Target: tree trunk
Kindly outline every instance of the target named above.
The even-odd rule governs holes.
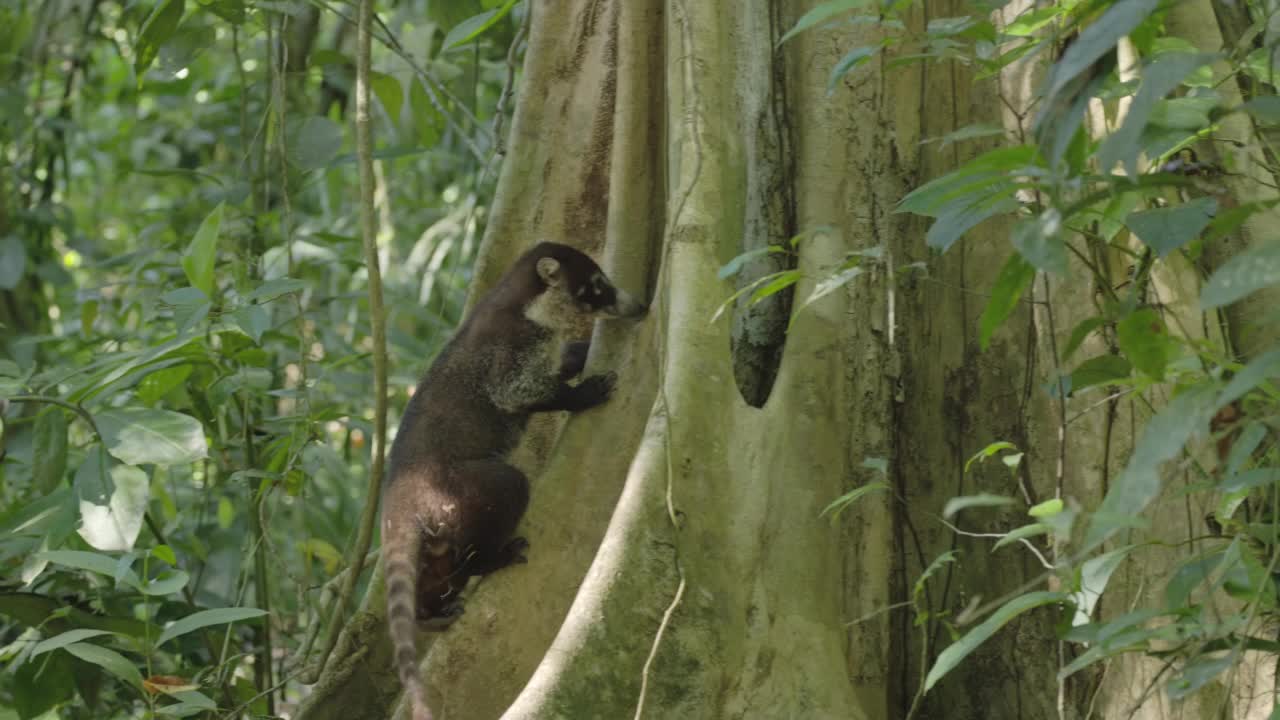
[[[924,247],[925,222],[893,211],[907,191],[995,145],[921,143],[974,123],[1004,123],[1019,141],[1034,110],[1035,67],[1014,67],[999,84],[978,84],[960,63],[926,62],[891,69],[884,54],[828,88],[831,69],[849,49],[878,42],[873,24],[841,23],[775,44],[813,2],[755,0],[546,0],[535,3],[519,103],[472,297],[490,286],[516,256],[538,239],[562,240],[594,253],[617,284],[652,300],[646,320],[598,324],[589,367],[616,369],[620,386],[610,403],[581,417],[544,419],[533,428],[515,459],[533,479],[533,498],[521,531],[530,539],[529,563],[487,576],[469,596],[465,615],[445,633],[427,636],[423,669],[438,718],[905,718],[916,701],[920,679],[950,638],[933,624],[918,628],[908,607],[916,578],[937,555],[956,548],[962,559],[932,577],[924,595],[929,612],[951,616],[1037,581],[1045,569],[1020,546],[991,553],[990,540],[960,537],[938,520],[949,497],[986,492],[1022,497],[1025,506],[958,519],[968,532],[1002,532],[1026,523],[1028,505],[1058,495],[1094,507],[1125,460],[1145,412],[1089,394],[1060,403],[1045,392],[1072,326],[1094,312],[1092,290],[1081,283],[1042,282],[980,352],[977,323],[1008,247],[1008,222],[990,222],[941,257]],[[947,676],[919,705],[915,718],[1077,718],[1122,716],[1150,674],[1140,659],[1119,661],[1105,680],[1084,672],[1060,690],[1055,675],[1071,650],[1054,639],[1054,609],[1021,615]],[[388,660],[379,580],[339,652],[358,652],[323,678],[299,718],[387,718],[397,685]],[[787,244],[804,232],[792,264],[801,271],[784,336],[771,316],[712,317],[736,288],[716,271],[746,249]],[[1197,328],[1195,273],[1191,267],[1154,279],[1162,303]],[[850,254],[871,249],[863,275],[812,304],[805,300]],[[965,471],[968,457],[1002,439],[1027,453],[1017,476],[995,461]],[[867,495],[835,520],[821,513],[839,495],[882,478],[892,491]],[[969,12],[962,3],[929,1],[914,9],[913,27]],[[1185,526],[1197,510],[1173,502],[1156,510],[1165,528]],[[1126,592],[1150,592],[1151,569],[1129,566]],[[1159,697],[1142,711],[1160,718]],[[1151,564],[1168,572],[1174,556]]]

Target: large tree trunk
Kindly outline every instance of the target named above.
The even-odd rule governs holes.
[[[829,70],[851,48],[876,42],[873,25],[842,24],[775,43],[813,3],[757,0],[546,0],[536,3],[510,145],[472,297],[487,288],[517,255],[540,238],[569,242],[596,254],[618,285],[651,298],[651,314],[641,322],[607,322],[595,327],[591,366],[618,370],[620,387],[608,405],[573,419],[549,418],[532,429],[516,460],[535,480],[523,531],[530,541],[529,563],[488,576],[470,596],[465,615],[445,633],[427,636],[423,670],[439,718],[903,718],[929,665],[951,638],[933,628],[922,634],[906,607],[916,577],[939,553],[959,548],[963,560],[933,577],[925,597],[931,612],[956,616],[970,603],[995,599],[1042,575],[1033,555],[1016,546],[991,554],[989,540],[958,537],[937,519],[949,497],[987,491],[1021,497],[1029,504],[1062,493],[1092,508],[1124,461],[1144,412],[1090,395],[1059,404],[1044,391],[1072,325],[1092,313],[1092,292],[1083,283],[1042,283],[981,353],[977,322],[998,270],[1010,252],[1007,224],[992,222],[941,257],[925,249],[923,222],[892,211],[903,194],[986,148],[920,143],[976,122],[998,123],[1012,99],[1031,115],[1035,68],[1014,68],[1001,84],[976,85],[960,64],[928,62],[889,70],[884,56],[828,89]],[[1068,650],[1053,637],[1053,609],[1021,616],[943,680],[920,705],[917,718],[1084,718],[1092,701],[1098,718],[1127,714],[1149,668],[1139,660],[1118,662],[1105,680],[1082,673],[1060,692],[1054,675]],[[378,590],[339,648],[360,658],[338,663],[309,699],[300,718],[385,718],[395,697]],[[801,272],[785,337],[772,317],[711,318],[735,288],[716,271],[736,254],[824,226],[799,244],[795,265]],[[803,301],[852,252],[879,247],[865,275],[808,306]],[[1193,271],[1155,278],[1163,302],[1197,328]],[[820,514],[831,499],[883,476],[867,458],[885,459],[892,492],[869,495],[834,521]],[[1018,477],[994,461],[965,474],[965,459],[999,439],[1013,442],[1027,453]],[[970,532],[1004,532],[1026,522],[1026,506],[960,518]],[[1126,601],[1178,559],[1171,557],[1117,576]],[[913,25],[969,12],[957,2],[924,2],[915,11]],[[1189,509],[1176,504],[1157,509],[1166,529],[1184,524]],[[1158,693],[1146,716],[1162,718]],[[900,270],[927,261],[928,273]]]

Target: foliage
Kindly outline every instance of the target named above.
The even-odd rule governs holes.
[[[1063,612],[1062,638],[1072,650],[1060,670],[1059,682],[1093,664],[1124,653],[1145,653],[1169,665],[1163,688],[1176,701],[1217,679],[1229,682],[1247,650],[1276,654],[1280,646],[1263,636],[1280,616],[1275,578],[1280,552],[1280,345],[1264,346],[1244,356],[1236,346],[1241,337],[1274,338],[1275,312],[1241,316],[1231,305],[1280,288],[1280,242],[1273,224],[1245,250],[1213,265],[1225,241],[1272,212],[1280,170],[1271,141],[1278,116],[1272,64],[1279,38],[1265,3],[1245,4],[1252,25],[1211,54],[1170,33],[1168,5],[1152,0],[1107,0],[1034,6],[1001,16],[977,2],[969,16],[932,19],[920,29],[906,0],[877,4],[836,0],[811,8],[781,40],[846,22],[874,26],[880,30],[878,44],[851,48],[832,70],[831,87],[883,52],[887,70],[917,62],[948,62],[970,68],[977,82],[989,82],[1016,63],[1039,62],[1044,71],[1034,121],[1003,132],[986,124],[960,129],[940,139],[944,144],[983,141],[987,148],[953,171],[919,186],[903,198],[897,210],[936,219],[925,237],[929,247],[944,253],[968,234],[971,242],[993,242],[993,232],[969,233],[995,217],[1011,223],[1009,259],[991,289],[980,323],[979,345],[985,350],[1018,306],[1031,300],[1052,310],[1050,288],[1081,284],[1093,290],[1095,312],[1072,329],[1043,391],[1058,404],[1070,397],[1097,397],[1093,412],[1104,413],[1124,396],[1149,416],[1134,451],[1098,506],[1088,510],[1060,495],[1029,509],[1037,522],[1000,533],[994,548],[1015,542],[1034,554],[1055,582],[1050,590],[1030,589],[991,601],[961,621],[929,608],[918,592],[910,602],[919,623],[942,623],[959,639],[928,661],[922,694],[1015,615],[1047,604]],[[1162,603],[1095,617],[1115,568],[1161,546],[1193,548],[1166,586]],[[1175,469],[1194,478],[1188,491],[1218,508],[1208,520],[1209,536],[1182,538],[1149,524],[1145,510],[1161,495]],[[1227,329],[1217,335],[1183,327],[1152,279],[1187,266],[1201,271],[1199,306],[1207,326]],[[988,494],[952,499],[943,515],[1020,503],[1016,498]],[[1129,69],[1114,60],[1121,43],[1130,43],[1139,61]],[[1097,128],[1084,120],[1089,104],[1104,111],[1109,127]],[[853,278],[842,267],[815,285],[839,285]],[[994,443],[974,459],[1014,449],[1010,443]],[[1230,123],[1249,129],[1251,145],[1230,134]],[[966,622],[993,610],[984,621],[962,633]],[[1102,349],[1091,356],[1072,358],[1086,347]],[[1234,608],[1226,617],[1210,608]],[[756,288],[753,301],[773,285]],[[936,560],[921,581],[936,573]]]
[[[245,0],[125,2],[63,0],[1,6],[0,71],[8,78],[0,94],[0,329],[0,662],[0,704],[20,716],[105,717],[273,714],[293,699],[361,511],[370,461],[369,324],[364,263],[358,235],[350,105],[354,29],[346,6]],[[495,171],[492,114],[508,75],[508,47],[525,13],[523,2],[477,0],[453,4],[399,3],[375,38],[376,152],[386,179],[378,187],[393,385],[405,389],[444,341],[460,313]]]

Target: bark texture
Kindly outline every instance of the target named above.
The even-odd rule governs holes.
[[[959,549],[962,561],[933,577],[925,594],[930,611],[954,617],[971,604],[993,600],[1041,577],[1044,568],[1020,546],[990,552],[990,540],[957,537],[938,518],[948,497],[987,492],[1023,497],[1024,507],[959,517],[968,532],[1002,532],[1026,523],[1025,506],[1057,495],[1094,507],[1124,460],[1145,415],[1130,404],[1083,394],[1060,406],[1045,390],[1072,326],[1095,311],[1090,287],[1042,282],[982,352],[977,345],[979,317],[995,277],[1009,254],[1008,225],[989,222],[941,257],[924,246],[926,223],[892,211],[905,192],[993,146],[922,144],[973,123],[1004,123],[1019,142],[1031,116],[1036,67],[1014,67],[999,86],[977,84],[959,63],[918,63],[892,68],[885,54],[829,87],[830,70],[850,49],[879,41],[873,24],[841,24],[775,43],[813,3],[790,0],[544,0],[536,2],[511,140],[472,295],[485,290],[523,249],[541,239],[564,241],[596,254],[616,283],[653,301],[644,321],[597,324],[589,368],[616,368],[621,382],[611,403],[566,421],[553,417],[534,428],[515,459],[534,481],[523,532],[531,542],[529,563],[488,576],[469,597],[466,614],[446,633],[428,637],[423,668],[437,716],[449,720],[564,718],[904,718],[931,659],[952,640],[939,630],[921,634],[907,608],[915,578],[939,553]],[[943,680],[919,706],[918,718],[984,719],[1125,717],[1150,669],[1124,660],[1105,679],[1082,673],[1059,695],[1055,674],[1068,649],[1055,641],[1052,608],[1019,617]],[[355,655],[323,680],[301,718],[386,718],[395,694],[377,590],[339,648]],[[802,241],[792,262],[804,274],[789,308],[710,321],[735,286],[716,271],[737,254],[822,227]],[[1193,268],[1154,282],[1172,316],[1197,328]],[[812,304],[804,299],[852,253],[879,249],[863,276]],[[1027,451],[1019,475],[993,461],[965,473],[968,457],[1000,439]],[[1125,602],[1140,595],[1178,559],[1172,556],[1122,570]],[[893,492],[869,495],[835,521],[820,514],[834,497],[881,478]],[[970,12],[960,2],[919,3],[910,25]],[[1157,508],[1158,522],[1184,526],[1200,510],[1173,499]],[[1173,717],[1157,698],[1143,717]],[[1108,596],[1102,612],[1125,611]]]

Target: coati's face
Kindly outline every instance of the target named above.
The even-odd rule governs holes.
[[[543,250],[535,265],[536,274],[545,287],[540,296],[530,303],[525,314],[540,325],[556,328],[569,328],[589,316],[600,314],[617,317],[634,317],[643,314],[647,309],[644,304],[614,285],[590,257],[568,246],[545,243],[538,247]]]

